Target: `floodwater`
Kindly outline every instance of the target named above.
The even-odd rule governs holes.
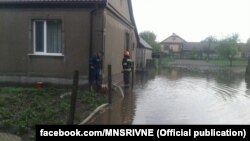
[[[124,98],[117,94],[114,97],[114,102],[108,110],[95,118],[91,124],[250,124],[250,82],[247,82],[242,75],[238,75],[228,72],[223,72],[216,74],[197,73],[185,71],[180,69],[170,69],[166,70],[162,70],[161,74],[155,75],[153,73],[142,75],[137,75],[134,90],[125,90],[125,94]]]

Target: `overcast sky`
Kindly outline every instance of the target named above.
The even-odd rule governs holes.
[[[184,39],[189,42],[198,42],[202,40],[211,35],[216,37],[218,39],[224,38],[233,33],[238,33],[242,42],[246,42],[247,39],[250,38],[250,0],[132,0],[135,19],[137,26],[139,32],[147,30],[152,31],[157,35],[157,41],[161,41],[174,33],[180,36]]]

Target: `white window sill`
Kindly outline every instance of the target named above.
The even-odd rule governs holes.
[[[36,54],[28,54],[28,56],[46,56],[44,57],[48,56],[51,57],[49,56],[54,57],[64,57],[64,55],[62,54],[38,54],[34,53]]]

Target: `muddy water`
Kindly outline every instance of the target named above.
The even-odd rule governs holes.
[[[216,74],[194,73],[181,70],[172,69],[162,71],[161,74],[155,75],[151,73],[147,75],[137,75],[135,90],[125,90],[125,97],[123,98],[117,94],[114,98],[114,102],[111,108],[93,120],[92,124],[250,124],[250,84],[240,75],[236,75],[229,72],[224,72]]]

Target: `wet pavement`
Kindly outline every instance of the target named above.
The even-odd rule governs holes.
[[[243,76],[235,75],[231,73],[211,74],[197,73],[186,71],[179,69],[167,69],[169,70],[164,70],[159,74],[150,73],[145,75],[137,75],[136,78],[135,88],[132,90],[125,90],[125,97],[123,98],[116,94],[111,108],[96,118],[91,124],[250,124],[250,98],[250,84]]]

